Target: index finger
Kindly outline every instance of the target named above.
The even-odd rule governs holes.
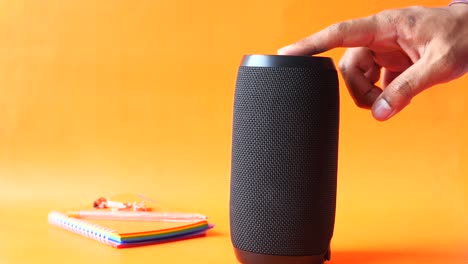
[[[324,52],[337,47],[360,47],[369,46],[374,40],[378,30],[381,26],[381,20],[376,16],[373,16],[354,20],[350,20],[338,23],[328,27],[314,34],[291,45],[281,48],[278,52],[279,55],[311,55]]]

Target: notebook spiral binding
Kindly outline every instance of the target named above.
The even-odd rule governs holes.
[[[97,225],[75,218],[69,217],[65,214],[57,212],[51,212],[48,216],[49,223],[60,227],[70,231],[89,238],[110,246],[116,245],[109,238],[110,233],[116,233],[116,231]]]

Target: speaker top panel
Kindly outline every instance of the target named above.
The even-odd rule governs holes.
[[[241,66],[252,67],[307,67],[320,68],[326,70],[336,70],[334,63],[332,59],[328,57],[310,56],[296,56],[274,55],[245,55],[242,60]]]

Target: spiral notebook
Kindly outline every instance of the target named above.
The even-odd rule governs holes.
[[[75,218],[59,212],[51,212],[48,216],[49,223],[82,236],[92,239],[104,244],[117,248],[133,247],[138,246],[161,243],[191,238],[205,235],[207,231],[213,227],[205,220],[190,223],[160,222],[124,221],[117,221],[81,219]]]

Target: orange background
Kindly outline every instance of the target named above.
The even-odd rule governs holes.
[[[247,53],[276,53],[277,49],[337,21],[369,15],[384,9],[420,4],[428,6],[446,5],[447,1],[367,1],[246,0],[228,1],[200,0],[196,1],[92,0],[70,1],[1,0],[0,5],[0,222],[0,263],[32,263],[65,261],[75,263],[236,263],[229,239],[228,210],[232,109],[235,79],[241,56]],[[428,90],[413,100],[412,105],[390,121],[382,123],[373,120],[369,112],[355,107],[340,78],[342,99],[338,202],[335,235],[333,241],[334,263],[468,263],[468,106],[468,78],[463,79]],[[206,213],[217,226],[206,238],[141,248],[116,250],[48,225],[46,216],[49,211],[88,202],[100,196],[127,192],[144,193],[168,208]],[[344,50],[338,49],[325,54],[338,61]]]

